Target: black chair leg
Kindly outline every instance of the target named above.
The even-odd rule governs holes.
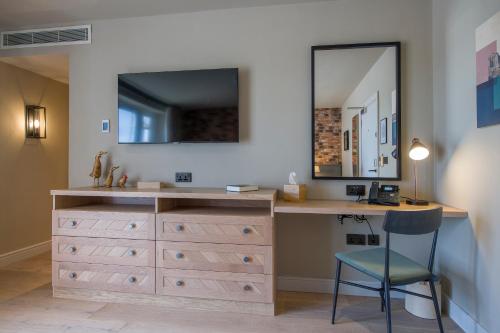
[[[385,308],[384,299],[384,284],[385,283],[381,282],[381,290],[379,292],[381,300],[381,312],[384,312],[384,306]]]
[[[334,288],[333,304],[332,319],[331,321],[333,326],[335,321],[335,317],[337,304],[338,294],[339,288],[339,284],[341,272],[341,267],[342,263],[341,261],[337,259],[337,266],[335,283]]]
[[[390,290],[390,285],[389,281],[385,281],[384,285],[385,299],[386,316],[387,328],[387,333],[392,333],[391,311],[391,307]]]
[[[431,291],[433,301],[436,314],[436,317],[438,322],[440,333],[444,333],[444,331],[441,318],[441,314],[438,301],[434,283],[433,281],[429,281],[429,283]]]

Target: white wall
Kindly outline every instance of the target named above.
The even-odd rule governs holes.
[[[361,182],[311,181],[310,46],[320,44],[392,41],[403,41],[403,156],[412,137],[418,136],[428,143],[432,139],[432,103],[431,0],[340,0],[322,3],[214,11],[163,16],[99,21],[93,22],[93,45],[66,48],[70,53],[70,186],[91,185],[89,174],[94,154],[101,149],[110,150],[113,161],[129,174],[131,179],[173,181],[175,171],[193,171],[193,186],[223,186],[230,183],[255,183],[265,186],[279,188],[288,181],[288,173],[295,169],[301,181],[307,183],[311,198],[344,198],[346,184]],[[116,121],[117,115],[117,73],[209,68],[240,67],[241,127],[241,143],[235,144],[125,145],[117,145]],[[367,226],[350,223],[340,226],[333,217],[287,216],[277,217],[279,274],[303,277],[332,278],[334,270],[334,251],[345,250],[345,232],[368,232]],[[430,160],[422,163],[421,182],[423,191],[429,198],[432,194],[433,167]],[[423,259],[418,240],[411,244],[395,239],[394,246],[413,257]],[[411,187],[407,160],[403,160],[403,192],[408,192]],[[110,117],[112,134],[99,134],[100,121]],[[373,219],[374,226],[380,231],[381,219]],[[346,278],[366,279],[347,272]]]
[[[349,134],[352,139],[352,119],[355,115],[360,113],[360,109],[349,109],[349,107],[361,107],[365,106],[366,101],[375,94],[378,94],[378,100],[379,112],[377,125],[380,139],[380,132],[379,121],[384,118],[387,118],[387,144],[378,144],[379,150],[379,156],[382,154],[389,158],[389,163],[379,168],[379,177],[397,177],[397,160],[392,157],[391,152],[397,147],[392,145],[391,136],[392,138],[392,93],[396,88],[396,72],[395,68],[396,56],[396,47],[391,47],[385,51],[370,69],[346,100],[342,107],[342,134],[345,130],[349,130]],[[352,159],[352,140],[348,151],[342,151],[342,176],[353,176]]]
[[[498,145],[500,141],[500,125],[476,129],[475,44],[475,29],[500,9],[500,2],[496,0],[434,0],[433,8],[434,82],[434,127],[436,159],[435,170],[435,190],[437,199],[448,204],[467,209],[471,218],[445,224],[440,236],[438,256],[441,273],[445,276],[445,292],[451,300],[478,321],[480,325],[490,333],[498,332],[500,327],[499,311],[500,307],[500,222],[500,202],[499,198],[500,180],[499,174],[500,156]]]

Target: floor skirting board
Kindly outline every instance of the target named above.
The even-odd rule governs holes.
[[[278,278],[278,290],[289,291],[304,292],[327,293],[333,294],[333,289],[334,279],[306,278],[302,277],[280,276]],[[346,295],[380,297],[378,293],[363,289],[347,285],[341,285],[340,288],[339,293]],[[351,282],[361,284],[375,288],[380,288],[380,283],[371,281],[348,281]],[[391,296],[395,298],[402,298],[405,296],[400,293],[394,291]]]
[[[51,240],[43,242],[3,254],[0,254],[0,267],[3,267],[15,262],[19,261],[47,252],[51,250]]]
[[[488,333],[484,328],[463,309],[451,300],[447,295],[443,295],[443,301],[449,316],[465,333]]]

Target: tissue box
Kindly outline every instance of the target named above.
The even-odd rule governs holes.
[[[301,202],[305,201],[306,197],[306,185],[304,184],[295,184],[297,185],[287,184],[289,185],[284,185],[284,200],[286,201],[297,202]]]

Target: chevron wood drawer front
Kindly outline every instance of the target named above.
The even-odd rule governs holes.
[[[198,242],[238,244],[272,245],[272,218],[265,216],[233,216],[195,215],[168,213],[157,214],[157,239],[162,240]]]
[[[155,214],[149,213],[121,212],[108,212],[80,211],[76,210],[57,210],[53,211],[52,224],[53,235],[70,236],[104,237],[109,238],[144,239],[155,240]]]
[[[157,286],[156,290],[157,294],[175,296],[206,298],[230,300],[269,303],[273,303],[273,280],[271,275],[204,271],[168,269],[157,268]]]
[[[114,239],[79,237],[53,236],[52,241],[52,256],[54,261],[82,262],[87,263],[108,264],[155,267],[155,242],[146,240]]]
[[[100,290],[150,294],[155,294],[155,269],[151,267],[141,267],[77,263],[61,262],[53,262],[52,272],[53,286],[58,287],[79,288]]]
[[[159,241],[156,243],[157,251],[157,266],[167,268],[192,269],[198,270],[219,271],[251,273],[272,274],[272,246],[241,245],[200,243]]]

